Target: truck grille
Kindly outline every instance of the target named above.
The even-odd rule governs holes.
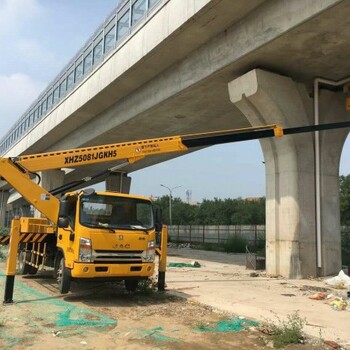
[[[125,251],[103,250],[96,250],[94,251],[93,252],[93,262],[96,263],[105,263],[103,264],[110,263],[126,264],[137,263],[142,263],[142,257],[141,259],[142,251]]]

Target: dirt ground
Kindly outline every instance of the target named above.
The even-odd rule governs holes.
[[[335,341],[345,349],[350,345],[350,336],[347,330],[350,324],[350,311],[335,311],[322,301],[309,300],[308,296],[325,287],[324,282],[320,280],[291,281],[280,278],[272,278],[260,273],[255,277],[250,277],[251,271],[245,269],[245,256],[199,251],[187,249],[170,249],[168,261],[172,263],[198,261],[202,267],[197,268],[181,267],[169,267],[166,275],[167,293],[152,292],[149,288],[144,288],[135,293],[127,293],[121,285],[116,283],[84,284],[73,283],[71,292],[65,296],[60,296],[49,271],[45,271],[36,276],[16,276],[14,304],[0,306],[0,349],[7,349],[168,349],[267,349],[272,347],[271,339],[259,331],[250,320],[260,322],[275,319],[277,315],[282,318],[297,310],[307,319],[306,333],[315,337],[306,344],[293,345],[287,349],[332,349],[322,343],[323,339]],[[247,329],[238,332],[230,332],[230,327],[238,323]],[[2,273],[0,277],[0,292],[3,296],[5,279]],[[4,263],[0,268],[4,272]],[[332,292],[345,293],[338,290]]]

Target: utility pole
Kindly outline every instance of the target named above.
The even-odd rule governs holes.
[[[168,189],[169,193],[169,225],[172,225],[172,192],[173,190],[181,187],[181,184],[180,186],[176,186],[172,188],[170,188],[162,184],[159,185],[167,189]]]

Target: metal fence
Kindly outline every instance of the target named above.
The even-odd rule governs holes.
[[[265,240],[265,225],[172,225],[168,227],[169,231],[169,241],[177,243],[224,243],[232,237],[242,237],[247,239],[248,241]]]
[[[258,241],[265,240],[266,234],[266,229],[265,225],[172,225],[168,227],[169,231],[169,241],[177,243],[225,243],[229,238],[238,236],[246,238],[249,241],[260,240]],[[341,232],[343,240],[350,234],[350,226],[341,226]]]

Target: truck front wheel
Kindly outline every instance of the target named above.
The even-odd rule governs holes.
[[[69,292],[70,286],[71,277],[70,270],[65,267],[65,260],[63,255],[59,261],[56,274],[57,280],[59,286],[59,290],[61,294],[66,294]]]

